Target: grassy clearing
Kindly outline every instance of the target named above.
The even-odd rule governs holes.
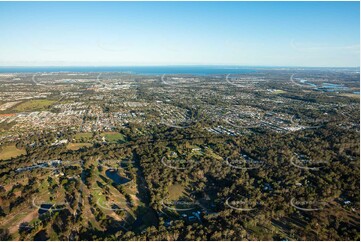
[[[38,100],[30,100],[22,103],[14,107],[13,110],[20,112],[29,111],[39,111],[49,109],[52,104],[56,102],[57,101],[44,99],[40,99]]]
[[[182,185],[178,184],[175,184],[168,187],[169,196],[170,200],[178,200],[183,194],[184,196],[184,187]]]
[[[70,143],[67,145],[67,149],[72,150],[78,150],[84,147],[90,147],[93,145],[89,143]]]
[[[116,143],[124,141],[124,136],[121,134],[117,132],[105,132],[100,134],[102,135],[100,136],[105,137],[105,140],[110,143]]]
[[[222,160],[224,159],[220,156],[218,154],[214,153],[212,149],[206,149],[205,152],[206,156],[211,157],[217,160]]]
[[[286,93],[286,91],[278,89],[275,90],[271,93],[274,94],[281,94]]]
[[[339,95],[351,98],[359,99],[360,97],[360,95],[351,93],[343,93]]]
[[[93,135],[94,134],[90,132],[87,132],[83,133],[76,133],[73,138],[77,141],[75,142],[82,142],[82,143],[86,141],[90,141],[88,140],[92,139]]]
[[[25,155],[26,154],[26,150],[24,149],[19,149],[13,144],[14,145],[9,145],[1,147],[0,148],[0,160],[6,160],[8,159],[17,157],[21,155]]]

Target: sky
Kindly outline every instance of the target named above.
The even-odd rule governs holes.
[[[87,66],[172,65],[229,65],[252,66],[293,66],[316,67],[358,67],[360,63],[360,2],[0,2],[0,66]]]

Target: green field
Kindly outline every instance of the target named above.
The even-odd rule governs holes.
[[[26,154],[26,153],[25,149],[19,149],[14,145],[9,145],[1,147],[0,148],[0,160],[6,160],[12,158],[18,157],[18,156]]]
[[[74,135],[74,139],[78,142],[82,142],[89,141],[91,138],[92,140],[93,134],[90,132],[86,132],[84,133],[78,133]]]
[[[121,134],[117,132],[105,132],[100,134],[102,135],[100,136],[105,137],[106,142],[113,143],[118,143],[124,141],[124,136]]]
[[[13,110],[20,112],[27,111],[39,111],[48,109],[52,104],[56,102],[57,101],[44,99],[40,99],[38,100],[30,100],[22,103],[14,107]]]

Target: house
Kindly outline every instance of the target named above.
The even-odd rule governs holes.
[[[188,219],[189,222],[194,222],[198,219],[194,216],[189,216]]]
[[[351,203],[351,201],[347,200],[343,201],[343,204],[346,205],[350,205]]]

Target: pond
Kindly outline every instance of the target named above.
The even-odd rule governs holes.
[[[40,215],[41,215],[48,211],[53,205],[54,204],[41,204],[38,212],[39,214]]]
[[[323,83],[319,86],[313,83],[308,81],[308,80],[303,79],[299,79],[299,81],[303,84],[308,85],[312,87],[316,90],[319,90],[327,92],[334,92],[345,91],[349,90],[349,88],[342,84],[328,83],[327,82]]]
[[[344,91],[350,89],[342,84],[326,83],[322,83],[322,87],[318,88],[319,89],[330,92]]]
[[[105,173],[108,178],[112,179],[115,184],[118,185],[124,184],[129,182],[131,180],[125,177],[120,176],[118,172],[116,171],[118,170],[111,169],[107,169]]]

